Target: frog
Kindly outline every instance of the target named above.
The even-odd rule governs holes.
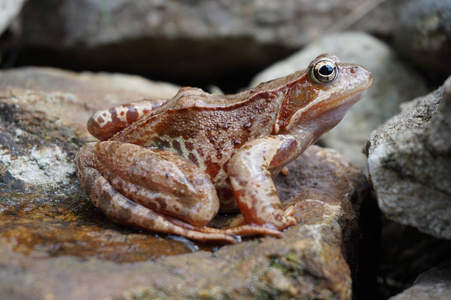
[[[237,243],[244,237],[264,236],[278,238],[284,236],[284,231],[298,222],[293,215],[296,209],[291,206],[284,210],[273,180],[285,167],[342,120],[349,108],[362,99],[372,83],[372,75],[368,70],[356,64],[343,63],[334,55],[324,54],[315,58],[306,69],[260,84],[253,88],[229,95],[210,94],[199,88],[182,87],[172,99],[146,99],[97,112],[88,120],[88,131],[100,141],[88,143],[81,147],[75,158],[76,171],[81,185],[93,204],[113,222],[157,233],[180,236],[200,242]],[[224,228],[216,228],[209,225],[212,219],[220,213],[235,213],[241,213],[241,221]]]

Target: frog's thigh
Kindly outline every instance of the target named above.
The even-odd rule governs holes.
[[[247,144],[231,158],[227,166],[230,182],[238,205],[247,223],[251,224],[272,226],[280,230],[296,224],[295,218],[286,215],[283,210],[273,181],[271,171],[274,170],[279,170],[296,156],[296,149],[297,143],[295,139],[291,137],[279,136],[277,137],[271,136],[252,141]]]
[[[123,205],[113,208],[109,207],[108,201],[117,201],[112,197],[113,191],[101,195],[98,190],[112,190],[128,199],[131,204],[135,203],[161,214],[175,217],[197,227],[205,226],[217,213],[219,209],[219,201],[213,184],[206,174],[198,167],[182,157],[169,151],[156,149],[149,149],[131,144],[107,141],[89,144],[82,148],[76,158],[77,172],[84,189],[95,205],[105,212],[110,218],[119,219],[114,215],[121,215],[120,219],[125,219],[130,210],[120,211]],[[99,181],[94,188],[90,186],[94,180]]]

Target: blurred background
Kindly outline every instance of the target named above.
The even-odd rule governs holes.
[[[120,0],[103,1],[99,0],[3,0],[1,9],[0,40],[1,68],[8,68],[26,65],[49,66],[79,71],[83,70],[117,72],[143,75],[154,80],[163,80],[178,84],[204,87],[212,84],[218,86],[226,92],[232,92],[247,85],[253,75],[273,63],[332,33],[347,31],[358,31],[367,33],[393,47],[406,61],[425,71],[424,75],[435,84],[441,77],[449,73],[451,67],[450,30],[451,18],[448,14],[436,15],[437,5],[449,8],[449,1],[373,0],[325,0],[249,1],[212,1],[190,0],[185,1],[141,0],[134,1]],[[425,24],[416,24],[420,16]]]

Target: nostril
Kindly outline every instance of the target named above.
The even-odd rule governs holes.
[[[358,68],[359,67],[355,66],[351,68],[350,72],[353,74],[357,73],[358,69]]]

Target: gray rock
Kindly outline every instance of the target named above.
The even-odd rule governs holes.
[[[339,27],[337,31],[349,30],[366,32],[374,36],[376,36],[384,40],[391,40],[394,31],[398,25],[399,16],[403,9],[406,3],[413,1],[411,0],[398,0],[394,1],[378,0],[373,1],[365,1],[361,6],[355,7],[352,13],[345,18],[340,20],[338,23]]]
[[[19,50],[18,48],[22,31],[22,25],[20,15],[21,10],[26,0],[0,0],[0,61],[2,68],[6,68],[10,66],[15,61],[16,55]]]
[[[102,75],[78,74],[50,69],[27,68],[0,72],[0,294],[7,299],[31,299],[52,298],[56,299],[205,298],[225,299],[232,298],[318,298],[351,299],[353,274],[356,270],[358,234],[358,205],[368,194],[368,185],[364,175],[335,151],[314,146],[308,149],[301,158],[290,164],[289,175],[275,178],[284,206],[293,205],[297,208],[294,216],[300,223],[285,231],[282,239],[257,237],[244,240],[241,244],[224,246],[199,243],[176,237],[143,232],[114,225],[94,208],[84,194],[73,171],[73,158],[78,148],[88,140],[85,123],[93,108],[111,100],[125,102],[143,98],[143,93],[124,77],[124,88],[117,87],[115,76]],[[234,216],[228,215],[213,221],[217,224]]]
[[[420,275],[417,279],[412,287],[395,296],[390,298],[390,300],[413,300],[434,299],[440,300],[451,299],[451,260],[448,260],[440,265]]]
[[[371,134],[367,147],[369,170],[372,183],[377,194],[379,206],[387,217],[398,222],[416,227],[421,231],[439,238],[451,239],[451,187],[450,183],[451,171],[451,76],[441,88],[424,97],[416,99],[403,105],[403,111]]]
[[[426,0],[416,0],[406,5],[401,14],[399,23],[394,32],[394,44],[396,48],[418,66],[426,70],[438,72],[448,76],[451,72],[451,0],[432,1]]]
[[[0,0],[0,35],[7,29],[14,20],[18,17],[21,10],[24,4],[25,0]]]
[[[24,13],[24,37],[22,46],[24,63],[61,62],[74,68],[100,68],[108,70],[115,69],[131,73],[160,74],[181,78],[191,78],[194,70],[196,75],[212,82],[212,78],[233,74],[240,75],[249,70],[257,70],[305,45],[322,34],[345,16],[352,13],[361,4],[360,0],[332,0],[325,3],[313,0],[297,0],[285,1],[282,6],[278,2],[265,0],[213,1],[179,1],[143,0],[131,1],[121,0],[100,2],[96,1],[50,0],[42,0],[38,2],[28,1]]]
[[[380,243],[377,247],[379,256],[379,275],[384,284],[380,286],[381,294],[384,294],[386,298],[393,296],[411,287],[419,274],[423,273],[438,265],[450,257],[451,249],[451,240],[438,239],[428,234],[421,232],[415,227],[404,225],[386,218],[382,216],[382,227],[380,233]]]
[[[283,76],[297,70],[306,68],[311,60],[321,53],[328,52],[336,55],[344,62],[359,64],[371,71],[373,76],[373,84],[367,92],[365,98],[351,108],[342,122],[329,133],[322,137],[321,142],[326,146],[336,149],[362,169],[366,169],[366,159],[362,152],[367,138],[370,133],[387,119],[398,112],[400,103],[426,93],[426,85],[421,76],[411,67],[401,62],[397,56],[387,45],[364,33],[356,32],[346,32],[325,36],[292,56],[270,67],[255,77],[251,82],[251,86],[255,86],[260,82]]]

